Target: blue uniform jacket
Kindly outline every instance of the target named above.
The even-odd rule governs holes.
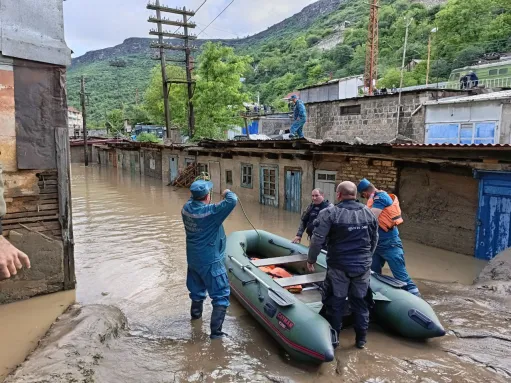
[[[191,199],[185,204],[182,210],[182,217],[186,233],[186,239],[187,261],[190,266],[200,266],[209,265],[219,261],[223,261],[226,243],[226,235],[223,227],[223,223],[235,207],[238,199],[235,193],[229,192],[222,201],[216,204],[209,204]]]
[[[305,122],[306,120],[307,115],[305,106],[303,102],[304,101],[298,100],[296,103],[294,110],[294,120],[297,121],[301,121]]]

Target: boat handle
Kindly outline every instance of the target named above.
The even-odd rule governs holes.
[[[337,333],[334,329],[330,327],[331,336],[332,344],[333,345],[337,345],[339,342],[338,334]]]
[[[258,280],[254,279],[246,281],[239,277],[234,273],[233,268],[230,268],[228,269],[231,274],[242,283],[243,286],[253,283],[256,283],[257,281]]]
[[[250,265],[244,265],[231,255],[228,255],[228,258],[233,262],[237,264],[243,271],[247,273],[258,282],[263,286],[266,288],[270,288],[270,286],[250,270]]]

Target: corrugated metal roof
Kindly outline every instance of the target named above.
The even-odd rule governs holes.
[[[430,105],[451,104],[464,103],[477,102],[498,100],[505,99],[511,99],[511,90],[507,90],[505,91],[495,92],[476,95],[472,96],[452,97],[442,99],[434,101],[428,101],[423,104],[425,105]]]
[[[460,148],[511,148],[511,144],[394,144],[393,147],[426,148],[453,148],[451,147]]]

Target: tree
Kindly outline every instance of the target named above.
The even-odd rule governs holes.
[[[247,56],[237,56],[232,48],[224,46],[220,43],[213,43],[209,42],[203,45],[203,49],[198,59],[199,64],[196,75],[196,87],[193,100],[195,108],[196,125],[194,138],[204,137],[208,138],[223,139],[228,129],[233,125],[242,124],[242,120],[239,116],[239,112],[244,109],[243,102],[249,99],[242,89],[243,85],[240,80],[248,69],[251,59]]]
[[[126,116],[129,121],[130,119],[130,121],[132,125],[139,124],[149,124],[151,123],[151,119],[145,107],[141,106],[130,106],[126,108]]]
[[[153,123],[161,125],[165,125],[164,103],[163,97],[161,69],[158,64],[152,69],[150,82],[145,94],[144,107]],[[184,129],[187,125],[187,91],[185,85],[177,84],[172,84],[169,93],[169,105],[172,125],[179,127]],[[169,65],[167,68],[167,75],[169,79],[177,79],[186,80],[186,75],[184,69],[176,66]]]
[[[379,88],[391,88],[400,86],[400,80],[401,74],[400,69],[392,68],[385,73],[384,77],[379,80],[377,84]],[[404,72],[403,77],[403,87],[417,85],[418,83],[412,72]]]
[[[119,109],[113,109],[106,114],[106,123],[112,135],[115,135],[122,132],[124,127],[124,121],[125,119],[123,110]]]

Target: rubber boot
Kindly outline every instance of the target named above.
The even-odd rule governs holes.
[[[201,318],[202,317],[203,307],[203,301],[192,301],[190,313],[191,315],[191,319],[193,320],[197,320]]]
[[[364,349],[367,342],[366,339],[366,334],[358,333],[356,333],[356,347],[359,349]]]
[[[224,306],[214,306],[211,316],[211,321],[210,325],[211,331],[210,339],[218,339],[228,335],[222,331],[222,327],[225,317],[227,308]]]

